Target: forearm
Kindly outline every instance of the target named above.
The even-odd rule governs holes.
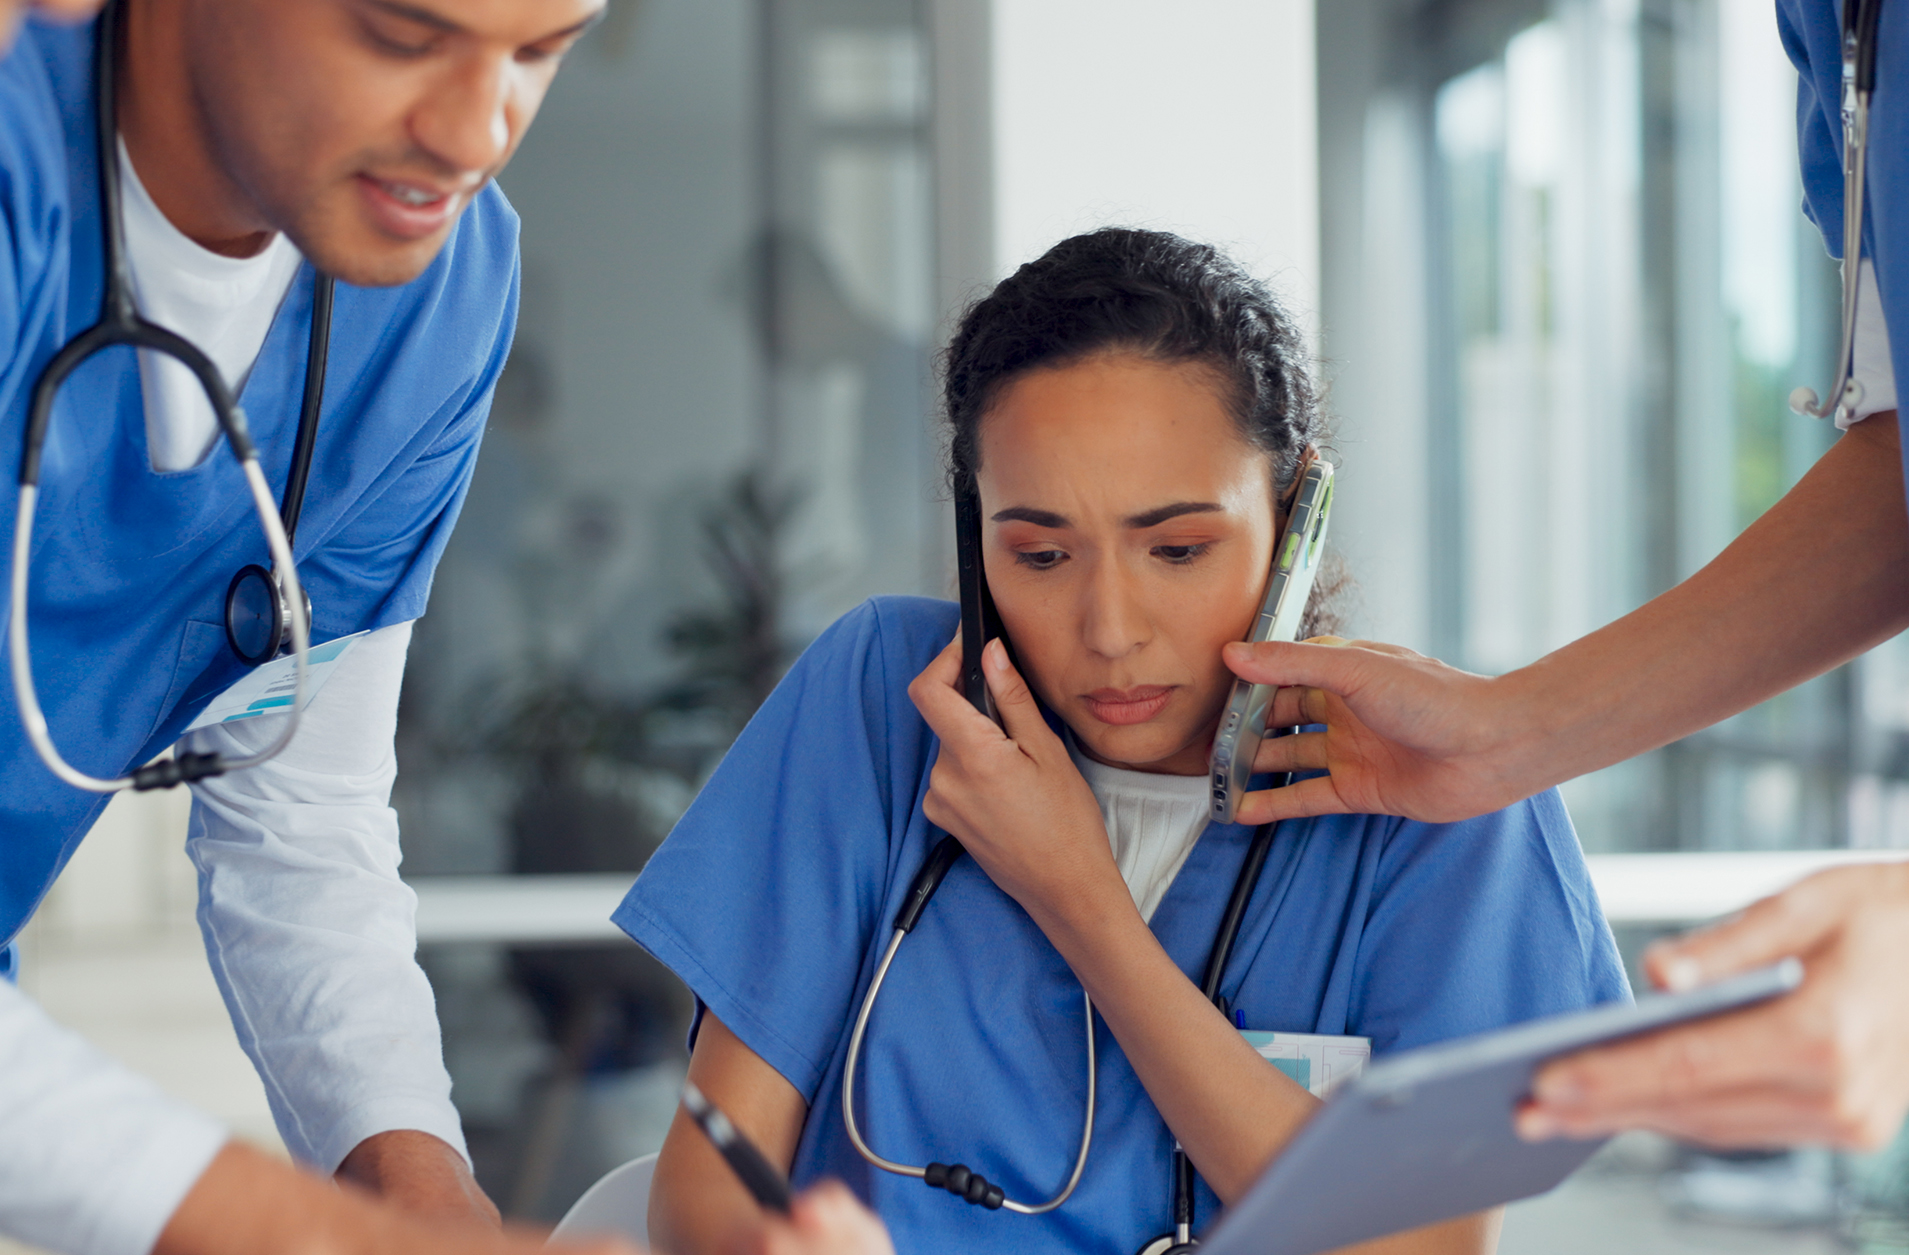
[[[1633,756],[1702,729],[1851,659],[1909,626],[1909,533],[1895,415],[1877,415],[1851,429],[1785,497],[1698,574],[1624,618],[1496,682],[1507,716],[1499,725],[1509,744],[1530,747],[1524,755],[1510,748],[1522,795]]]
[[[151,1255],[547,1255],[560,1250],[575,1255],[636,1255],[634,1248],[618,1241],[548,1247],[540,1233],[499,1231],[494,1227],[442,1217],[422,1217],[393,1208],[350,1186],[340,1188],[321,1177],[239,1143],[227,1143],[198,1178],[151,1247]]]
[[[1083,983],[1158,1110],[1203,1177],[1227,1206],[1238,1200],[1318,1108],[1319,1101],[1261,1058],[1216,1008],[1172,962],[1135,911],[1103,910],[1036,917]],[[1491,1250],[1496,1240],[1496,1212],[1458,1219],[1354,1248],[1364,1255],[1468,1255]]]
[[[1083,984],[1169,1128],[1222,1202],[1234,1202],[1319,1105],[1315,1098],[1263,1060],[1171,960],[1134,910],[1123,886],[1118,888],[1126,908],[1035,912],[1035,918]],[[1103,895],[1081,895],[1071,902],[1112,901]]]
[[[660,1154],[651,1192],[649,1227],[654,1248],[669,1255],[712,1255],[750,1248],[760,1239],[765,1221],[764,1213],[693,1121],[679,1107]],[[808,1109],[802,1094],[739,1039],[714,1014],[705,1014],[690,1061],[689,1078],[780,1170],[789,1171]]]
[[[151,1255],[270,1255],[281,1251],[321,1252],[328,1255],[387,1248],[376,1240],[378,1213],[311,1175],[244,1145],[228,1143],[194,1186],[161,1233]]]
[[[84,1251],[100,1255],[143,1255],[228,1137],[218,1122],[176,1100],[54,1021],[11,984],[0,980],[0,1151],[0,1234],[49,1250]]]
[[[373,632],[356,645],[306,711],[298,736],[282,756],[258,767],[197,785],[188,849],[201,874],[201,922],[209,957],[244,1046],[258,1067],[287,1146],[301,1160],[327,1170],[358,1154],[357,1171],[384,1178],[383,1167],[443,1165],[442,1156],[417,1150],[439,1142],[462,1155],[463,1139],[443,1062],[431,987],[415,959],[414,893],[398,878],[401,853],[396,813],[390,808],[397,701],[410,629],[408,623]],[[277,732],[270,722],[227,725],[195,735],[224,752],[246,753]],[[396,1143],[361,1152],[368,1140],[398,1130],[418,1130],[411,1154],[386,1154]]]
[[[477,1183],[461,1150],[436,1136],[419,1130],[397,1129],[376,1133],[357,1144],[334,1173],[337,1180],[359,1186],[415,1213],[497,1224],[502,1220],[497,1208]]]

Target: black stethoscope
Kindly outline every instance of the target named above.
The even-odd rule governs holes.
[[[278,756],[295,734],[306,692],[311,608],[296,571],[291,545],[309,478],[323,393],[333,298],[333,279],[321,273],[316,277],[304,396],[283,506],[274,506],[244,415],[216,366],[191,342],[142,318],[137,311],[125,246],[117,146],[115,69],[120,5],[113,2],[98,19],[94,60],[97,151],[100,184],[105,288],[100,319],[61,348],[36,379],[24,444],[13,547],[8,641],[11,672],[25,732],[41,759],[60,779],[78,788],[98,793],[162,788],[254,766]],[[44,444],[58,388],[91,356],[112,347],[130,347],[164,353],[185,365],[199,381],[246,479],[271,554],[271,568],[251,563],[236,573],[228,587],[224,616],[228,642],[239,659],[254,667],[289,650],[295,659],[293,701],[282,733],[264,751],[232,760],[213,753],[182,752],[118,778],[96,778],[71,767],[54,747],[32,678],[27,626],[30,542]]]
[[[892,935],[858,1011],[847,1054],[843,1084],[842,1111],[849,1138],[862,1157],[873,1166],[893,1174],[914,1177],[985,1209],[1037,1215],[1059,1208],[1080,1182],[1093,1140],[1097,1073],[1093,1004],[1084,992],[1087,1051],[1087,1088],[1084,1126],[1070,1178],[1056,1195],[1041,1204],[1028,1204],[1006,1198],[1003,1190],[963,1164],[907,1165],[882,1157],[870,1147],[859,1130],[854,1107],[854,1088],[860,1054],[875,1001],[904,938],[913,930],[944,877],[965,850],[952,835],[938,842],[912,881],[894,922]],[[1218,927],[1202,980],[1202,992],[1230,1020],[1230,1008],[1219,988],[1248,906],[1279,826],[1275,823],[1259,826],[1251,841]],[[1189,1157],[1176,1142],[1172,1160],[1173,1231],[1147,1242],[1138,1255],[1183,1255],[1198,1245],[1191,1233],[1194,1221],[1195,1173]],[[1275,776],[1274,788],[1290,783],[1290,775]]]
[[[1864,222],[1869,110],[1876,79],[1878,30],[1882,0],[1844,0],[1841,21],[1841,46],[1844,198],[1842,334],[1835,381],[1826,402],[1808,387],[1798,387],[1788,399],[1793,412],[1825,419],[1837,414],[1852,414],[1863,398],[1862,384],[1852,376]]]

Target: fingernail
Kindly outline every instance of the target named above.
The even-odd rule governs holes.
[[[1554,1137],[1560,1132],[1560,1125],[1552,1116],[1538,1109],[1527,1109],[1517,1115],[1515,1122],[1515,1132],[1524,1141],[1544,1141]]]
[[[1665,989],[1672,992],[1685,992],[1695,988],[1702,983],[1703,975],[1702,967],[1696,960],[1686,956],[1679,956],[1664,963],[1662,970]]]
[[[1582,1101],[1586,1091],[1580,1081],[1568,1074],[1547,1072],[1539,1075],[1533,1086],[1534,1095],[1541,1101],[1548,1104],[1569,1105]]]
[[[990,670],[997,673],[1005,671],[1008,664],[1004,645],[1000,639],[996,638],[988,643],[983,652],[984,665]]]

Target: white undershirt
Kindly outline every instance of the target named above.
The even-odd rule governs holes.
[[[1206,777],[1145,773],[1107,766],[1087,758],[1070,736],[1069,751],[1100,805],[1116,862],[1143,919],[1149,922],[1206,826],[1210,812]]]
[[[364,1138],[387,1130],[416,1128],[463,1149],[429,983],[415,960],[415,894],[399,879],[400,835],[389,797],[395,773],[395,716],[412,625],[403,623],[373,631],[344,658],[307,709],[287,752],[260,767],[196,783],[187,849],[200,874],[199,920],[210,961],[242,1044],[261,1075],[280,1133],[296,1158],[329,1172]],[[144,1255],[227,1136],[219,1124],[77,1039],[13,986],[0,985],[0,1232],[48,1249],[91,1255]],[[225,259],[199,248],[164,219],[137,181],[122,151],[128,252],[141,313],[200,345],[237,389],[250,371],[300,260],[282,237],[254,259]],[[142,389],[154,470],[184,470],[200,462],[219,437],[209,404],[184,368],[142,361]],[[275,720],[253,720],[194,733],[193,749],[251,753],[278,731]]]
[[[157,207],[136,174],[122,140],[119,148],[125,237],[137,306],[146,319],[187,338],[201,349],[218,368],[235,397],[242,391],[274,318],[303,260],[298,250],[281,232],[256,256],[236,259],[208,251],[178,230]],[[202,462],[220,435],[214,413],[199,381],[183,364],[168,355],[140,350],[140,365],[149,456],[155,471],[187,470]]]
[[[1864,259],[1859,266],[1857,316],[1853,340],[1852,375],[1863,386],[1863,399],[1850,418],[1837,417],[1838,426],[1844,429],[1875,414],[1898,408],[1888,327],[1882,306],[1873,260]]]

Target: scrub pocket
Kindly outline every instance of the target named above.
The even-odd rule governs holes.
[[[1371,1052],[1370,1039],[1361,1037],[1241,1030],[1242,1037],[1264,1058],[1316,1097],[1325,1098],[1334,1089],[1363,1073]]]

